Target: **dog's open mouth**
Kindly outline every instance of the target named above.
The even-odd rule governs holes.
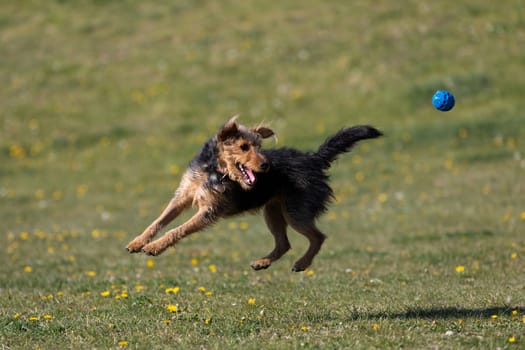
[[[250,186],[254,186],[256,182],[256,177],[253,171],[247,167],[246,167],[239,163],[237,163],[237,166],[240,171],[241,172],[244,183]]]

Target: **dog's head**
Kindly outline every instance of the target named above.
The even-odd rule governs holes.
[[[267,127],[261,126],[250,128],[241,125],[236,122],[237,116],[233,116],[219,131],[216,137],[218,149],[218,163],[219,171],[227,175],[233,181],[237,182],[243,189],[248,190],[254,186],[257,180],[257,173],[267,172],[270,167],[269,161],[264,155],[260,153],[261,140],[273,136],[274,132]]]

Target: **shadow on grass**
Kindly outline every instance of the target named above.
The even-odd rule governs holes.
[[[371,313],[361,312],[354,312],[350,317],[351,320],[366,319],[452,319],[475,318],[489,318],[493,315],[501,316],[512,315],[512,311],[517,311],[521,316],[525,311],[525,307],[494,306],[495,307],[481,308],[464,308],[450,307],[411,309],[404,312],[396,312],[392,313],[386,312]]]

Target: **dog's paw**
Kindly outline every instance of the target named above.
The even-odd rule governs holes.
[[[270,267],[271,263],[270,259],[265,258],[254,261],[254,262],[251,263],[251,268],[257,271],[257,270],[266,269],[269,267]]]
[[[166,248],[161,244],[157,241],[146,244],[142,249],[142,252],[150,256],[156,256],[161,254]]]
[[[140,237],[137,237],[131,241],[126,247],[126,248],[129,253],[134,253],[141,252],[142,249],[148,242],[144,240]]]
[[[299,260],[299,261],[296,262],[292,268],[292,272],[301,272],[306,270],[311,264],[311,262],[308,262]]]

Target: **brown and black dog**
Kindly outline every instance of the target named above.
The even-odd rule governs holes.
[[[294,264],[292,271],[303,271],[310,265],[326,237],[315,225],[315,220],[324,212],[333,196],[333,192],[329,185],[326,171],[339,154],[349,151],[356,141],[382,136],[381,132],[370,126],[356,126],[342,129],[323,143],[316,152],[303,152],[289,148],[261,150],[261,141],[274,135],[272,130],[264,126],[249,128],[237,123],[237,117],[233,117],[222,127],[216,135],[205,143],[202,149],[190,163],[173,198],[159,217],[138,236],[127,245],[127,250],[132,253],[141,251],[149,255],[158,255],[187,235],[203,229],[221,218],[232,216],[243,212],[263,209],[265,221],[275,240],[275,248],[266,256],[251,263],[251,267],[256,270],[267,268],[291,248],[287,235],[287,227],[290,226],[309,240],[309,247],[305,254]],[[159,239],[152,241],[155,235],[189,206],[198,207],[197,212],[191,219],[166,233]]]

